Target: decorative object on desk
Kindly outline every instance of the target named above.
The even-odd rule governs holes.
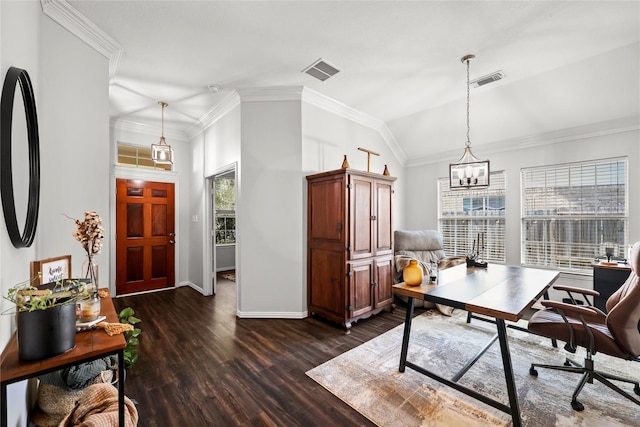
[[[101,252],[103,235],[104,230],[102,224],[102,218],[94,211],[85,211],[83,221],[66,216],[74,221],[77,227],[73,234],[74,238],[80,242],[87,255],[87,259],[82,263],[83,267],[82,274],[87,278],[91,279],[95,289],[98,289],[98,268],[94,257]]]
[[[455,163],[449,164],[450,190],[462,189],[483,188],[489,187],[490,170],[489,165],[489,160],[481,160],[474,156],[471,151],[469,110],[470,96],[469,65],[471,59],[476,57],[470,54],[461,58],[461,62],[466,63],[467,71],[467,118],[466,122],[467,126],[467,139],[463,156]]]
[[[476,245],[476,241],[474,238],[471,249],[469,250],[468,251],[465,257],[466,263],[468,268],[473,267],[475,266],[475,262],[477,257]]]
[[[423,280],[423,272],[422,268],[418,264],[418,260],[413,259],[408,262],[410,263],[403,269],[403,279],[404,283],[408,285],[413,286],[421,285]]]
[[[341,168],[344,169],[350,168],[350,167],[349,163],[347,159],[347,155],[345,153],[343,161]]]
[[[385,165],[383,173],[384,176],[390,176],[390,173],[386,164]]]
[[[125,367],[130,370],[135,365],[139,358],[138,353],[139,338],[141,331],[136,325],[142,321],[134,315],[135,313],[131,307],[126,307],[117,315],[121,323],[132,327],[124,333],[126,342],[126,346],[124,350],[124,355]]]
[[[75,346],[76,302],[87,295],[86,284],[81,282],[68,279],[56,283],[46,284],[39,288],[31,286],[31,281],[24,282],[9,289],[6,299],[14,303],[17,311],[17,334],[19,359],[23,361],[34,361],[49,358],[63,353]]]
[[[380,156],[380,154],[378,153],[364,148],[358,147],[358,150],[362,151],[367,153],[367,172],[370,172],[370,158],[371,154],[378,156]]]
[[[99,317],[100,313],[100,298],[97,293],[97,291],[93,291],[91,295],[85,298],[80,301],[80,322],[90,322],[95,320]]]
[[[71,255],[62,255],[64,256],[54,257],[36,261],[32,261],[30,265],[30,277],[34,278],[33,286],[37,286],[46,283],[52,283],[61,280],[71,278],[71,274],[72,270],[71,265]]]
[[[613,246],[606,246],[605,249],[605,254],[607,258],[607,262],[611,262],[611,258],[615,255],[615,247]]]
[[[512,426],[510,416],[427,378],[418,372],[408,369],[402,375],[397,371],[403,333],[403,324],[385,333],[308,371],[307,375],[376,425],[383,427],[403,426],[408,427],[445,425],[458,426]],[[566,353],[562,347],[553,348],[548,339],[509,328],[509,344],[524,427],[621,426],[638,425],[638,408],[605,387],[586,386],[582,393],[590,403],[588,410],[576,412],[567,403],[567,382],[571,381],[573,373],[532,377],[528,373],[532,359],[564,360]],[[433,309],[413,317],[411,334],[413,339],[409,346],[409,358],[419,365],[436,372],[453,375],[459,371],[463,362],[477,353],[495,333],[495,326],[486,322],[466,323],[466,312],[455,309],[453,317],[446,317]],[[496,343],[459,381],[497,399],[506,399],[506,389],[500,347]],[[637,362],[618,359],[599,353],[610,371],[623,376],[631,374],[640,380],[640,374],[636,368]],[[526,327],[526,321],[520,320],[518,324]],[[458,340],[464,336],[464,345]],[[584,355],[583,348],[577,352]]]
[[[437,282],[438,264],[436,261],[431,261],[430,266],[430,273],[429,271],[430,280],[432,283],[436,283]]]

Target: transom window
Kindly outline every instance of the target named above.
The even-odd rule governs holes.
[[[478,237],[478,233],[484,233],[485,247],[481,254],[484,261],[505,263],[505,171],[491,172],[491,187],[482,189],[460,190],[461,189],[451,190],[449,184],[449,178],[442,178],[438,180],[439,190],[439,230],[442,234],[445,253],[448,256],[464,256],[472,249],[474,242]]]
[[[628,160],[624,158],[616,158],[521,169],[522,216],[522,261],[524,265],[548,267],[568,271],[585,272],[591,270],[591,264],[595,257],[602,256],[612,247],[614,257],[624,258],[628,236],[628,213],[627,176]]]
[[[119,143],[117,144],[118,156],[118,164],[126,166],[150,169],[172,171],[172,164],[156,164],[151,157],[151,148],[146,146],[139,146]]]

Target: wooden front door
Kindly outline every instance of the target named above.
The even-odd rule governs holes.
[[[164,288],[174,286],[175,282],[175,263],[174,184],[122,179],[116,179],[116,295]]]

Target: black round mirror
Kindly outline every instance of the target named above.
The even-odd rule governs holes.
[[[0,104],[0,190],[5,221],[8,233],[12,243],[17,248],[31,246],[35,237],[39,208],[40,174],[39,135],[35,100],[32,83],[26,70],[14,67],[10,67],[5,77]],[[13,177],[12,156],[12,133],[14,101],[17,84],[19,84],[23,102],[27,128],[29,183],[27,210],[23,233],[20,233],[16,212]]]

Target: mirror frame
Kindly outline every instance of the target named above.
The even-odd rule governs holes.
[[[40,192],[40,167],[39,136],[36,106],[32,83],[26,70],[15,67],[10,67],[5,77],[0,104],[0,190],[5,222],[9,236],[14,247],[18,248],[31,246],[35,237],[38,219]],[[27,211],[24,230],[21,236],[16,216],[12,168],[12,129],[14,101],[17,83],[19,84],[24,105],[28,137],[29,167],[29,187]]]

